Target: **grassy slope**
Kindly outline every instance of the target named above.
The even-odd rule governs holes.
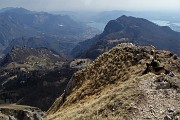
[[[136,46],[129,44],[123,44],[113,48],[109,52],[105,53],[99,57],[86,69],[76,72],[72,78],[71,83],[67,89],[70,92],[62,106],[60,105],[60,101],[61,97],[56,101],[47,114],[46,119],[51,120],[79,120],[96,119],[100,120],[109,119],[113,120],[126,119],[144,119],[142,115],[141,108],[147,105],[146,101],[150,98],[148,94],[151,89],[155,91],[157,89],[150,87],[148,89],[142,88],[140,82],[145,83],[142,81],[152,80],[152,84],[159,76],[152,74],[142,75],[142,73],[146,67],[145,63],[150,62],[151,52],[155,49],[152,47],[142,47]],[[180,68],[180,59],[175,60],[171,57],[169,55],[170,52],[164,51],[156,51],[157,57],[166,68],[172,70],[179,77]],[[176,100],[173,99],[176,104],[173,104],[172,107],[180,108],[179,98]],[[165,104],[161,103],[167,107],[162,107],[162,110],[166,110],[169,105]],[[151,119],[155,119],[156,118],[150,115]],[[151,113],[146,112],[147,116]],[[138,60],[134,60],[134,58],[138,58]],[[157,99],[152,98],[152,101]],[[153,105],[153,102],[149,103]],[[160,119],[163,115],[159,117]],[[179,96],[179,94],[175,94]]]

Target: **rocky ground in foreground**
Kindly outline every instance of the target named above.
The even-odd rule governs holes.
[[[0,119],[3,120],[43,120],[42,116],[45,114],[38,108],[26,106],[24,106],[12,104],[6,105],[8,104],[2,104],[4,105],[0,105]]]
[[[168,51],[157,50],[153,47],[143,46],[136,46],[132,44],[120,44],[109,51],[101,55],[88,67],[75,73],[68,84],[65,91],[54,103],[45,116],[45,119],[50,120],[70,120],[78,120],[83,119],[90,120],[95,119],[102,120],[106,119],[117,120],[150,120],[179,120],[180,118],[180,59],[174,54]],[[164,69],[173,72],[174,76],[171,74],[164,74],[162,71],[161,74],[154,73],[150,73],[144,74],[143,73],[146,68],[146,63],[150,63],[155,53],[157,57]]]

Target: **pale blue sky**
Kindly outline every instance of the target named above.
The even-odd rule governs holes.
[[[180,0],[0,0],[0,8],[9,7],[22,7],[33,10],[44,11],[54,11],[62,10],[66,11],[77,10],[130,10],[130,11],[134,10],[139,11],[143,10],[152,11],[179,11],[180,13]]]

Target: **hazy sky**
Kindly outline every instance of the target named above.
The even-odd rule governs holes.
[[[180,0],[0,0],[0,8],[9,7],[22,7],[33,10],[44,11],[54,11],[62,10],[66,11],[75,10],[136,10],[140,11],[138,10],[165,11],[163,10],[170,11],[179,11],[180,13]]]

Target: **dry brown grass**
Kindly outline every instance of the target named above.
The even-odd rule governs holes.
[[[130,119],[133,114],[136,114],[137,110],[136,106],[146,101],[146,96],[138,86],[141,77],[148,78],[148,76],[142,76],[142,72],[146,69],[146,63],[151,61],[151,53],[154,48],[152,47],[143,47],[135,46],[131,44],[122,44],[115,47],[108,52],[98,57],[89,67],[75,73],[72,79],[67,88],[67,94],[65,102],[61,106],[57,100],[54,105],[55,109],[51,108],[51,109],[47,114],[46,119],[53,120],[99,120],[103,119],[110,120],[121,120]],[[179,59],[175,60],[168,56],[169,52],[163,51],[159,52],[159,50],[157,54],[161,62],[169,69],[174,70],[174,72],[178,74],[178,71]],[[170,62],[176,65],[176,67],[172,67],[169,63]]]
[[[144,99],[142,94],[141,91],[138,91],[137,86],[137,81],[135,80],[129,80],[124,82],[120,82],[115,85],[116,84],[107,85],[101,92],[91,96],[87,96],[83,99],[79,101],[77,102],[79,103],[69,105],[65,107],[58,112],[53,115],[48,116],[48,119],[55,120],[55,119],[70,120],[68,119],[75,120],[84,120],[99,119],[97,120],[110,119],[121,119],[128,118],[131,113],[131,112],[137,110],[131,106],[140,100],[138,99]]]

